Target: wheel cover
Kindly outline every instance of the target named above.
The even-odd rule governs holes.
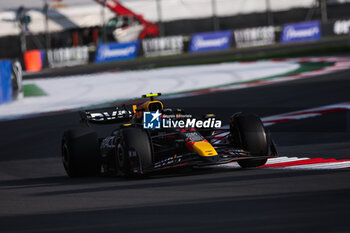
[[[125,150],[122,144],[120,143],[118,143],[117,148],[117,156],[116,154],[117,159],[116,160],[117,164],[117,168],[121,169],[122,171],[125,166]]]

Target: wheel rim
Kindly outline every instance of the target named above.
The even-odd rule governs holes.
[[[125,162],[125,151],[122,145],[120,144],[122,143],[118,143],[117,150],[117,157],[116,162],[117,160],[117,168],[119,168],[119,170],[123,170]]]

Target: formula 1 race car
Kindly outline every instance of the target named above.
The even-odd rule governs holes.
[[[265,164],[268,158],[277,157],[277,151],[269,133],[265,129],[259,117],[251,114],[236,113],[231,116],[229,128],[225,129],[213,127],[210,123],[215,121],[215,115],[207,113],[201,123],[209,122],[207,128],[203,128],[180,109],[164,109],[162,102],[154,99],[161,93],[142,96],[151,99],[138,106],[134,105],[130,111],[124,106],[116,108],[112,113],[103,111],[92,110],[80,112],[82,127],[65,131],[62,138],[62,158],[64,167],[69,177],[75,177],[100,174],[109,175],[133,176],[153,173],[159,171],[179,167],[197,167],[234,162],[235,161],[243,168],[257,167]],[[109,137],[98,138],[96,132],[92,129],[92,124],[104,124],[116,125]],[[168,123],[173,122],[166,127],[147,127],[144,116],[148,113],[152,113],[152,121],[158,117]],[[181,127],[181,121],[189,122],[191,127]],[[167,115],[175,119],[166,118]]]

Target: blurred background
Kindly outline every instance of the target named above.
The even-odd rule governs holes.
[[[317,20],[321,22],[322,36],[328,36],[346,34],[349,26],[349,21],[336,24],[338,20],[350,18],[350,0],[297,0],[293,1],[283,0],[126,0],[119,0],[120,7],[116,6],[117,1],[91,0],[35,0],[31,1],[15,0],[10,2],[1,1],[0,6],[0,24],[1,28],[0,35],[0,58],[19,58],[25,51],[37,49],[41,50],[77,46],[96,46],[100,43],[117,41],[124,42],[151,37],[180,35],[189,36],[194,33],[211,31],[228,30],[269,26],[282,26],[287,23]]]

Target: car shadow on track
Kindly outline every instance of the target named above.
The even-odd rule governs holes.
[[[58,213],[31,214],[12,216],[0,216],[0,232],[82,232],[86,233],[93,232],[150,232],[154,233],[169,232],[285,232],[347,232],[349,225],[347,216],[350,204],[347,200],[350,194],[350,190],[345,188],[336,190],[293,192],[284,194],[281,190],[275,193],[259,195],[254,193],[218,198],[194,199],[188,202],[157,203],[156,199],[153,205],[138,205],[123,207],[112,207],[105,209],[90,209],[74,211],[62,211]]]
[[[132,190],[158,188],[175,187],[212,184],[218,183],[233,182],[265,180],[308,176],[327,175],[342,172],[348,173],[350,170],[300,170],[296,171],[284,170],[250,169],[236,169],[229,171],[226,169],[215,169],[207,170],[197,171],[192,173],[172,174],[134,179],[127,179],[119,177],[100,178],[98,177],[73,179],[62,177],[47,178],[18,181],[9,181],[5,183],[9,186],[16,186],[17,189],[20,183],[24,189],[26,187],[65,186],[63,190],[36,192],[29,195],[33,196],[50,196],[96,192],[100,192],[124,190]],[[82,188],[76,188],[75,185],[89,185]],[[75,188],[73,189],[67,189],[67,185]],[[4,182],[0,182],[0,186],[4,184]],[[98,187],[94,187],[94,185],[98,185]]]

